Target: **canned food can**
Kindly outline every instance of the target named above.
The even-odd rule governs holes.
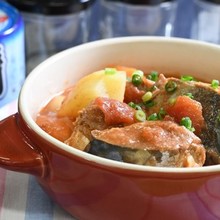
[[[25,53],[24,32],[24,24],[22,18],[20,14],[17,10],[7,3],[0,1],[0,107],[18,98],[20,90],[25,78]]]

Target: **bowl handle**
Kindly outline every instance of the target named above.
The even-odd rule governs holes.
[[[10,170],[15,171],[27,173],[42,177],[44,175],[45,165],[44,158],[41,152],[34,147],[34,146],[25,134],[23,130],[19,126],[18,121],[19,117],[18,113],[10,116],[0,122],[0,167]]]

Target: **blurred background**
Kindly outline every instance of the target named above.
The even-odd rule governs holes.
[[[25,42],[25,67],[26,65],[25,75],[28,75],[34,67],[50,56],[58,52],[83,43],[100,39],[123,36],[159,36],[189,38],[215,43],[219,43],[220,31],[220,1],[216,0],[120,0],[41,0],[8,0],[7,2],[13,7],[18,10],[24,21]]]

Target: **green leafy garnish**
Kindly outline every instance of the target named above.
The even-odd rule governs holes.
[[[135,70],[132,74],[133,75],[140,75],[142,78],[144,75],[143,71],[139,70]]]
[[[144,75],[142,71],[138,70],[137,70],[133,72],[131,82],[132,80],[133,85],[138,86],[142,83],[143,79],[142,81],[143,75]]]
[[[191,119],[188,117],[183,117],[180,122],[180,125],[184,126],[189,130],[193,132],[195,131],[194,127],[193,127]]]
[[[158,88],[157,87],[156,85],[153,85],[150,89],[149,91],[153,92],[154,91]]]
[[[138,106],[140,105],[133,103],[135,102],[132,102],[128,103],[129,106],[136,110],[142,110],[141,106]]]
[[[211,85],[211,86],[213,89],[217,89],[219,86],[219,80],[214,80],[216,79],[212,80]]]
[[[165,90],[169,93],[170,93],[174,92],[177,88],[177,83],[171,80],[169,80],[165,85]]]
[[[152,100],[149,101],[144,103],[144,107],[145,106],[149,108],[155,106],[155,102]]]
[[[189,75],[183,75],[182,77],[181,75],[181,80],[186,82],[187,81],[194,81],[194,77]]]
[[[151,100],[153,96],[152,92],[149,91],[147,92],[142,96],[142,100],[143,102],[147,102]]]
[[[141,122],[147,121],[146,120],[146,115],[144,111],[142,110],[137,110],[135,113],[135,119]]]
[[[194,99],[194,95],[193,97],[192,93],[186,93],[185,96],[187,96],[192,99]]]
[[[110,75],[112,75],[118,72],[117,71],[115,68],[105,68],[105,74]]]
[[[151,121],[155,121],[158,120],[158,116],[157,113],[155,113],[151,114],[150,116],[148,116],[147,120]]]
[[[171,97],[168,99],[168,103],[171,105],[174,105],[176,101],[177,98],[175,97]]]
[[[156,71],[151,71],[151,73],[146,77],[149,79],[156,82],[158,79],[158,72]]]
[[[162,108],[161,108],[158,113],[157,115],[159,120],[162,120],[165,116],[166,115],[166,111]]]

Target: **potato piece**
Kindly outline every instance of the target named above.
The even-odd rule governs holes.
[[[59,116],[69,116],[75,118],[78,116],[78,112],[86,106],[97,97],[107,97],[115,99],[123,102],[124,97],[126,82],[126,73],[123,71],[118,71],[114,74],[105,74],[105,70],[101,70],[93,73],[86,76],[80,80],[78,82],[73,88],[73,89],[65,99],[58,113]]]

